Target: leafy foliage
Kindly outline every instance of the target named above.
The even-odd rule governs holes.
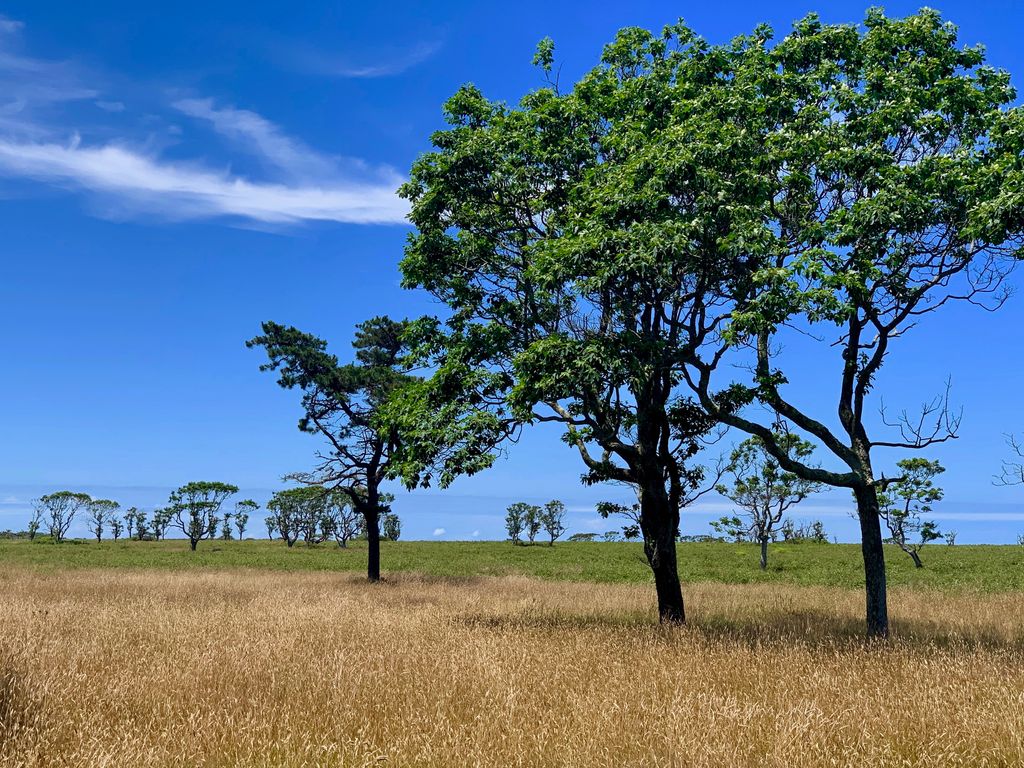
[[[87,511],[92,500],[88,494],[68,491],[65,490],[45,495],[34,501],[35,518],[43,521],[47,524],[50,535],[57,542],[63,541],[74,520],[83,510]]]
[[[938,462],[919,458],[908,458],[897,462],[902,474],[897,482],[893,483],[880,498],[880,515],[885,522],[894,543],[911,557],[916,567],[923,567],[919,554],[924,545],[943,536],[934,522],[921,517],[930,513],[934,504],[943,498],[943,490],[934,484],[934,479],[945,470]]]
[[[766,451],[760,437],[750,437],[733,450],[725,470],[732,478],[731,484],[718,484],[718,492],[733,501],[742,511],[742,516],[736,515],[721,518],[710,523],[715,530],[738,541],[751,540],[762,545],[761,568],[767,567],[767,543],[777,537],[776,528],[790,508],[821,488],[818,484],[801,478],[797,474],[783,470],[777,461]],[[776,441],[783,447],[787,454],[805,462],[813,452],[814,445],[786,431],[775,436]]]
[[[159,510],[161,521],[164,515],[189,539],[191,550],[195,550],[199,541],[214,538],[217,534],[217,527],[220,522],[220,509],[226,499],[239,491],[237,487],[226,483],[206,481],[195,481],[182,486],[171,493],[166,510]],[[156,527],[157,513],[154,513],[154,527]]]

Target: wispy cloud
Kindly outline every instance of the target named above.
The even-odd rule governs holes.
[[[96,100],[94,103],[97,107],[107,112],[117,113],[125,111],[125,104],[120,101]]]
[[[355,63],[349,59],[316,51],[305,49],[294,52],[292,57],[296,68],[311,74],[344,78],[378,78],[398,75],[429,59],[441,49],[443,43],[439,40],[417,43],[403,50],[384,55],[377,61],[361,63]]]
[[[434,537],[438,537],[442,536],[446,534],[446,529],[442,527],[434,528],[433,535]]]
[[[229,106],[217,108],[211,98],[191,98],[176,100],[171,106],[184,114],[208,122],[217,133],[238,144],[279,170],[298,178],[313,178],[330,173],[337,166],[333,159],[316,152],[301,142],[284,134],[276,125],[255,112]]]
[[[10,19],[4,16],[0,15],[0,34],[13,34],[19,32],[24,26],[22,22]]]
[[[80,85],[80,78],[70,64],[33,58],[16,50],[21,23],[0,17],[0,176],[33,181],[87,194],[99,203],[104,214],[118,217],[149,215],[166,220],[224,217],[272,225],[312,221],[370,224],[403,223],[408,205],[395,194],[403,179],[395,170],[354,161],[344,162],[316,151],[255,112],[230,106],[218,107],[212,99],[193,98],[176,100],[171,108],[208,124],[234,148],[256,155],[265,166],[260,178],[232,173],[230,166],[216,167],[196,161],[167,160],[147,137],[135,137],[122,100],[101,97],[97,89]],[[73,118],[51,114],[65,103],[88,98],[107,115],[99,133],[107,138],[101,141],[81,139]],[[181,144],[178,154],[189,149]]]
[[[66,185],[99,193],[129,213],[151,212],[173,219],[231,216],[267,223],[290,223],[313,220],[353,223],[395,223],[404,220],[405,204],[393,193],[401,179],[393,178],[373,184],[337,182],[334,186],[297,187],[276,183],[256,183],[221,172],[165,162],[124,146],[108,145],[88,147],[76,142],[64,145],[52,143],[18,143],[0,140],[0,170],[8,174]]]

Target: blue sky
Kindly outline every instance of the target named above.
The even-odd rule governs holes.
[[[343,357],[353,324],[376,313],[415,316],[436,309],[426,296],[400,289],[396,269],[408,230],[394,190],[440,123],[440,104],[461,84],[472,80],[490,96],[513,101],[542,83],[529,61],[539,38],[554,37],[564,81],[572,80],[596,62],[601,47],[623,25],[659,28],[681,15],[704,36],[719,42],[767,20],[783,33],[792,20],[818,8],[829,21],[859,21],[865,6],[853,2],[697,3],[454,3],[402,4],[187,2],[160,4],[97,1],[88,3],[0,2],[0,223],[4,237],[0,284],[3,361],[0,378],[0,529],[23,524],[29,498],[68,486],[119,499],[123,505],[159,505],[173,486],[200,478],[231,481],[262,501],[288,472],[309,467],[316,440],[296,431],[297,400],[258,372],[259,355],[242,344],[269,318],[325,336]],[[1024,297],[1018,296],[996,316],[958,308],[905,340],[881,381],[891,405],[913,407],[952,375],[954,400],[966,406],[961,439],[930,453],[945,462],[947,498],[935,515],[943,526],[960,530],[960,541],[1008,541],[1024,530],[1024,488],[995,488],[990,481],[1006,451],[1002,433],[1024,430],[1020,396]],[[505,506],[513,500],[564,499],[570,507],[570,530],[605,530],[591,509],[598,498],[628,499],[622,488],[581,489],[579,461],[549,429],[535,429],[489,473],[456,483],[449,491],[400,494],[396,505],[409,538],[497,538]],[[991,62],[1024,78],[1024,54],[1019,45],[1024,7],[1008,1],[939,4],[967,43],[985,42]],[[820,517],[843,540],[855,533],[843,493],[805,501],[798,517]],[[712,499],[686,516],[684,532],[705,532],[707,520],[729,509]],[[830,411],[830,391],[807,385],[801,394]],[[887,3],[889,13],[911,13],[917,3]]]

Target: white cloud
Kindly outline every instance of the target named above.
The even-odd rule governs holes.
[[[237,142],[275,167],[297,178],[315,178],[330,174],[337,167],[334,159],[321,155],[297,140],[287,136],[274,124],[255,112],[231,107],[216,108],[212,99],[179,99],[171,105],[184,114],[209,122],[215,131],[233,141]]]
[[[440,528],[435,528],[433,532],[433,536],[438,537],[442,536],[446,534],[446,529],[439,527]]]
[[[76,140],[68,144],[16,142],[0,139],[0,173],[63,184],[105,195],[130,212],[153,212],[172,219],[198,218],[220,216],[240,217],[260,222],[280,224],[314,220],[353,223],[398,223],[404,220],[407,205],[394,194],[401,179],[388,175],[374,183],[335,181],[329,185],[293,186],[270,182],[256,182],[203,168],[169,163],[124,146],[114,145],[84,146]]]
[[[442,46],[442,41],[436,40],[417,44],[386,59],[367,64],[356,64],[318,52],[305,49],[294,53],[293,57],[297,66],[308,73],[346,78],[375,78],[398,75],[432,57]]]
[[[125,104],[120,101],[97,100],[94,103],[97,107],[105,111],[115,113],[125,111]]]
[[[471,535],[472,538],[479,538],[480,536],[480,531],[478,530],[474,530]]]

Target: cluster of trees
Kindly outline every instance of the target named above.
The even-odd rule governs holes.
[[[226,483],[201,481],[185,484],[171,493],[166,507],[154,509],[150,515],[134,506],[121,513],[119,502],[105,499],[94,499],[86,493],[61,491],[43,496],[33,502],[33,510],[25,536],[33,540],[43,529],[57,542],[64,541],[73,522],[82,516],[91,535],[100,543],[107,532],[115,542],[123,536],[140,541],[157,541],[166,538],[169,528],[179,531],[189,540],[191,549],[196,551],[199,541],[211,539],[231,540],[244,538],[252,515],[260,509],[259,504],[251,499],[236,500],[231,511],[224,508],[229,498],[239,492],[237,487]],[[356,513],[347,494],[314,486],[304,486],[276,492],[267,505],[269,513],[265,519],[269,538],[279,537],[291,548],[300,538],[308,545],[317,544],[333,538],[344,548],[350,540],[366,537],[364,518]],[[386,540],[398,541],[401,533],[401,520],[387,506],[391,496],[383,495],[382,534]]]
[[[539,533],[543,530],[547,534],[549,546],[553,546],[555,541],[565,533],[564,521],[566,510],[564,503],[558,500],[552,500],[541,506],[520,502],[514,503],[507,508],[505,522],[509,540],[514,544],[524,543],[523,539],[530,544],[534,543]]]
[[[356,511],[348,495],[343,492],[314,485],[308,485],[276,492],[266,506],[271,514],[265,518],[269,538],[280,537],[290,548],[301,538],[307,546],[335,539],[340,547],[347,547],[348,542],[354,539],[366,537],[366,519]],[[397,541],[401,533],[401,524],[398,516],[385,507],[381,515],[381,536],[386,540]],[[390,497],[382,496],[382,504],[386,504]]]
[[[28,528],[29,539],[34,539],[40,530],[46,530],[56,542],[63,541],[75,519],[84,515],[86,527],[99,543],[107,531],[116,542],[125,533],[128,539],[159,540],[165,538],[169,528],[177,528],[189,539],[191,548],[195,550],[199,541],[218,537],[231,540],[233,527],[240,539],[244,537],[250,515],[260,507],[257,503],[248,499],[236,502],[233,511],[222,511],[223,503],[239,490],[235,486],[217,482],[191,482],[171,492],[167,507],[155,509],[150,516],[135,507],[130,507],[121,514],[119,502],[105,499],[93,499],[88,494],[64,490],[43,496],[33,502],[33,511]]]
[[[1007,298],[1004,282],[1024,243],[1024,119],[1008,74],[985,65],[983,49],[960,46],[956,30],[931,9],[898,19],[872,8],[861,26],[825,24],[809,15],[777,42],[766,25],[723,45],[710,45],[681,23],[657,33],[624,29],[577,85],[565,90],[555,74],[553,43],[541,42],[535,60],[549,83],[511,107],[465,85],[444,105],[448,127],[432,135],[434,148],[417,160],[401,193],[411,204],[412,233],[401,266],[403,285],[430,293],[447,307],[447,317],[398,322],[378,317],[356,330],[356,363],[340,366],[322,340],[270,322],[252,343],[265,348],[283,386],[303,390],[303,429],[320,433],[330,446],[309,483],[344,488],[364,515],[371,544],[378,539],[379,483],[394,477],[413,487],[483,470],[525,424],[558,423],[584,464],[583,482],[628,485],[638,494],[634,517],[654,579],[661,620],[678,623],[686,618],[675,548],[681,511],[710,485],[697,456],[723,427],[756,439],[781,470],[808,487],[846,488],[856,505],[864,564],[867,632],[874,637],[889,632],[882,521],[905,527],[909,511],[930,503],[912,489],[915,470],[894,460],[956,437],[961,419],[945,392],[915,414],[871,418],[871,402],[883,389],[880,373],[907,334],[956,301],[997,307]],[[822,462],[813,462],[792,445],[790,432],[813,444]],[[750,534],[759,537],[778,509],[764,507]],[[379,558],[372,545],[369,577],[379,578]],[[836,394],[824,411],[822,391]]]

